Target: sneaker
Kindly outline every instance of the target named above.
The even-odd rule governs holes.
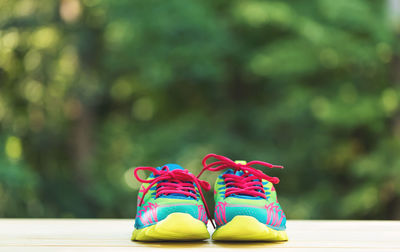
[[[138,167],[134,170],[134,174],[137,180],[143,183],[138,194],[138,199],[137,212],[135,222],[135,227],[131,240],[144,241],[177,240],[201,240],[211,238],[207,228],[207,223],[210,215],[201,189],[209,190],[210,186],[206,181],[202,181],[197,178],[187,170],[176,164],[168,164],[161,167]],[[140,170],[146,170],[152,172],[148,179],[141,179],[137,173]]]
[[[286,217],[277,199],[277,195],[273,184],[279,183],[279,178],[268,176],[261,171],[251,166],[260,165],[272,168],[284,168],[282,167],[259,161],[252,161],[247,163],[244,161],[233,161],[226,157],[213,154],[209,154],[203,160],[203,168],[198,177],[206,170],[213,171],[219,171],[226,170],[218,176],[215,185],[214,195],[215,203],[215,209],[214,214],[216,229],[212,236],[213,240],[221,240],[230,241],[234,240],[247,241],[284,241],[288,240],[286,232]],[[217,161],[207,164],[207,161],[212,157]]]

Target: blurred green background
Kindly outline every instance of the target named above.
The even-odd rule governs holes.
[[[200,170],[202,157],[208,153],[217,153],[234,159],[261,160],[284,165],[285,170],[267,170],[268,175],[280,177],[281,183],[277,187],[280,201],[289,218],[320,219],[400,219],[400,57],[399,1],[331,0],[262,1],[218,0],[189,1],[185,0],[155,1],[117,0],[0,0],[0,217],[134,217],[138,185],[132,174],[134,166],[157,166],[167,163],[178,163],[195,173]],[[207,172],[203,178],[213,183],[216,175]],[[209,205],[213,204],[209,193]]]

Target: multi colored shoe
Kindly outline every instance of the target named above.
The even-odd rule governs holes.
[[[134,170],[134,174],[138,181],[143,182],[138,194],[138,198],[137,213],[135,223],[135,228],[132,235],[132,240],[143,241],[175,240],[199,240],[208,239],[210,235],[207,229],[207,223],[210,215],[201,189],[209,190],[210,186],[206,181],[202,181],[177,164],[167,164],[163,166],[155,168],[151,167],[138,167]],[[148,179],[141,179],[137,173],[140,170],[149,170],[151,174]]]
[[[272,168],[284,168],[282,167],[259,161],[252,161],[247,163],[244,161],[233,161],[226,157],[213,154],[209,154],[203,160],[203,168],[198,177],[206,170],[213,171],[218,171],[225,170],[216,180],[214,193],[215,205],[215,209],[214,216],[217,228],[211,237],[215,240],[220,240],[229,241],[233,240],[248,241],[284,241],[288,240],[286,232],[286,217],[278,201],[275,189],[273,185],[279,183],[279,179],[275,177],[270,177],[253,167],[253,165],[260,165]],[[207,160],[211,158],[217,159],[211,163],[207,164]]]

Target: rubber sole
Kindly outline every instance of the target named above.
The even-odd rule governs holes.
[[[154,225],[141,229],[134,229],[131,240],[142,241],[185,241],[200,240],[209,239],[210,235],[205,224],[201,221],[193,217],[189,214],[185,213],[172,213],[163,220]]]
[[[285,231],[278,231],[268,227],[264,224],[259,222],[256,218],[249,216],[235,216],[231,221],[224,225],[220,227],[213,233],[212,238],[213,240],[222,241],[275,241],[273,242],[282,241],[287,241],[288,237]]]

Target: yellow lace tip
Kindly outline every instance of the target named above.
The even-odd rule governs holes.
[[[242,160],[235,160],[236,165],[237,164],[245,165],[248,163],[246,161]]]

